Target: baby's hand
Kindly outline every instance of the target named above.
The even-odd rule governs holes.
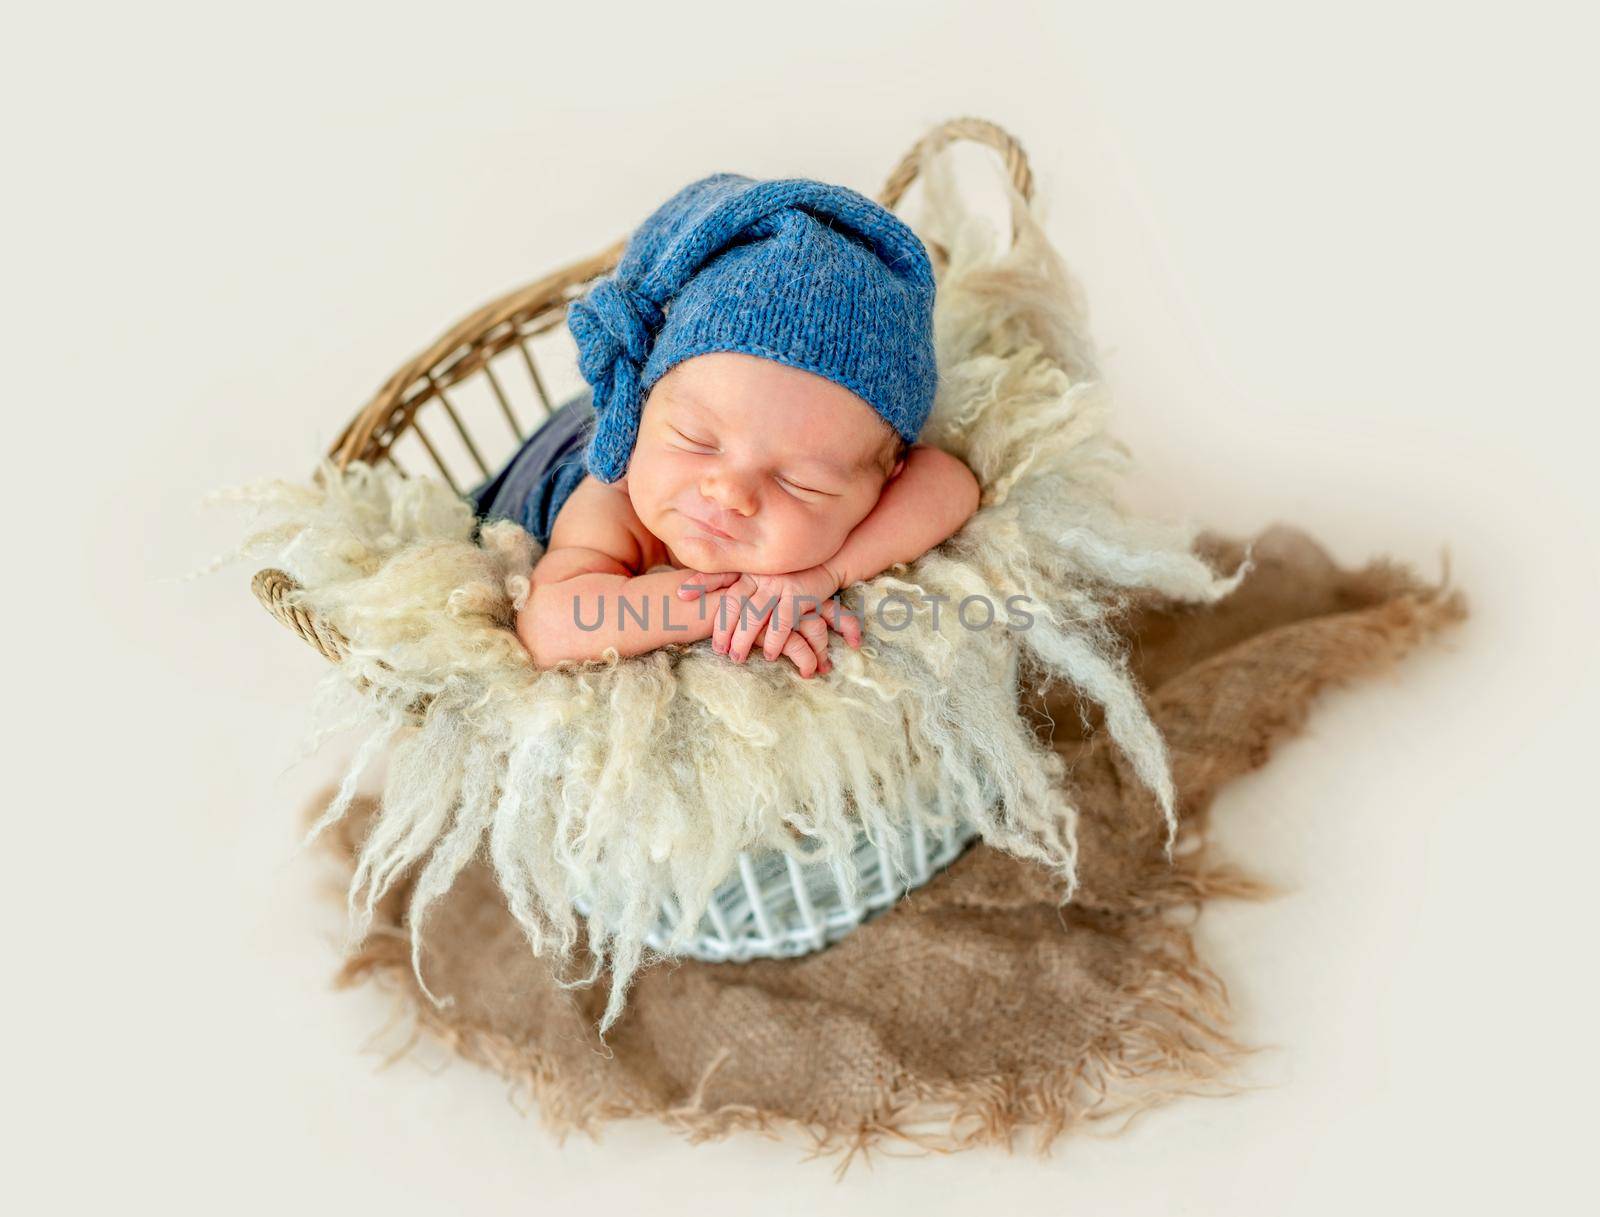
[[[828,654],[828,625],[819,616],[809,616],[802,619],[788,636],[777,659],[779,661],[786,658],[793,663],[802,678],[808,679],[814,675],[826,675],[832,670],[832,664]],[[763,626],[756,640],[757,645],[764,643],[770,625]]]
[[[741,574],[737,572],[687,572],[678,592],[680,598],[691,600],[718,590],[712,649],[744,663],[758,639],[763,641],[763,657],[773,661],[786,652],[792,633],[806,618],[823,622],[820,655],[825,656],[827,626],[839,632],[854,649],[861,645],[861,624],[858,617],[845,611],[833,597],[839,589],[839,579],[823,564],[801,571],[779,574]]]

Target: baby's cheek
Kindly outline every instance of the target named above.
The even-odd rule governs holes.
[[[636,471],[630,470],[629,479],[631,500],[640,519],[648,525],[658,523],[665,503],[669,500],[669,483],[660,470],[650,465],[644,465]]]
[[[800,565],[811,566],[826,561],[839,551],[858,520],[855,513],[836,509],[821,513],[805,521],[803,530],[804,546],[807,551],[806,560]]]

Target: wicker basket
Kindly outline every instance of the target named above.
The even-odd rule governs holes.
[[[709,962],[744,962],[752,959],[791,957],[810,953],[839,940],[861,923],[921,885],[956,858],[978,835],[969,825],[953,823],[938,835],[929,835],[916,822],[893,838],[904,854],[909,878],[901,879],[890,858],[890,845],[860,836],[848,864],[853,871],[858,893],[854,902],[843,899],[844,877],[828,866],[802,863],[786,852],[740,853],[736,873],[718,886],[687,947],[676,953]],[[666,953],[668,939],[682,919],[678,908],[667,902],[646,942],[657,951]],[[573,902],[578,913],[587,915],[588,905],[582,899]]]
[[[492,301],[455,324],[419,354],[400,366],[344,429],[328,454],[341,471],[352,462],[389,463],[404,476],[411,465],[429,465],[459,494],[502,466],[563,398],[551,373],[576,364],[564,323],[568,304],[616,266],[627,243],[624,238],[602,252]],[[848,904],[840,898],[841,878],[825,866],[802,864],[786,853],[740,854],[738,870],[719,887],[687,953],[712,962],[800,955],[827,945],[928,879],[957,856],[976,835],[970,828],[955,825],[934,839],[919,828],[874,844],[863,831],[852,858],[860,898]],[[923,156],[962,139],[988,145],[1002,156],[1016,190],[1031,201],[1033,186],[1027,159],[1019,143],[994,123],[962,117],[937,126],[901,159],[877,199],[893,209],[914,180]],[[348,644],[336,628],[287,602],[297,585],[284,571],[269,569],[256,573],[251,589],[270,614],[332,662],[343,660]],[[650,944],[660,951],[678,922],[677,909],[664,908]],[[903,849],[910,881],[897,882],[889,854]],[[946,266],[947,251],[929,241],[929,253],[937,274]]]

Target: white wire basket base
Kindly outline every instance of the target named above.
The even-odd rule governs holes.
[[[840,880],[831,865],[800,862],[785,852],[740,853],[736,872],[719,885],[688,946],[670,953],[709,962],[745,962],[753,959],[797,957],[822,949],[926,882],[955,859],[978,834],[969,824],[955,823],[934,833],[913,822],[901,835],[909,874],[897,881],[888,850],[861,833],[849,863],[858,877],[858,899],[850,905],[842,901]],[[656,950],[667,954],[667,940],[681,919],[678,909],[668,900],[646,942]],[[587,907],[579,900],[576,911],[586,915]]]

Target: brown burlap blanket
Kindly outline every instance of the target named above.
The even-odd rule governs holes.
[[[594,1031],[607,987],[563,989],[528,947],[485,865],[473,864],[425,924],[430,985],[453,1002],[438,1008],[416,989],[400,914],[410,894],[406,884],[388,895],[380,922],[343,968],[344,981],[375,977],[393,986],[416,1021],[463,1057],[488,1065],[530,1092],[548,1125],[592,1132],[610,1118],[651,1115],[697,1139],[752,1127],[803,1132],[815,1150],[852,1152],[889,1138],[937,1149],[1006,1142],[1027,1131],[1041,1149],[1078,1122],[1127,1114],[1178,1093],[1222,1086],[1240,1046],[1228,1034],[1225,989],[1195,951],[1187,915],[1211,897],[1262,895],[1263,886],[1210,855],[1203,842],[1207,810],[1223,783],[1265,763],[1275,742],[1296,731],[1320,689],[1381,668],[1466,612],[1460,595],[1386,562],[1342,571],[1304,534],[1278,527],[1256,541],[1257,568],[1238,591],[1211,609],[1179,609],[1148,602],[1130,609],[1122,628],[1157,723],[1168,740],[1184,824],[1175,864],[1163,856],[1164,828],[1146,790],[1067,692],[1029,690],[1024,709],[1070,763],[1080,811],[1081,891],[1064,907],[1049,872],[978,843],[930,883],[830,948],[797,960],[736,964],[664,963],[640,973],[626,1013],[601,1046]],[[1208,538],[1203,551],[1231,570],[1244,546]],[[371,806],[348,821],[335,845],[347,859]]]

